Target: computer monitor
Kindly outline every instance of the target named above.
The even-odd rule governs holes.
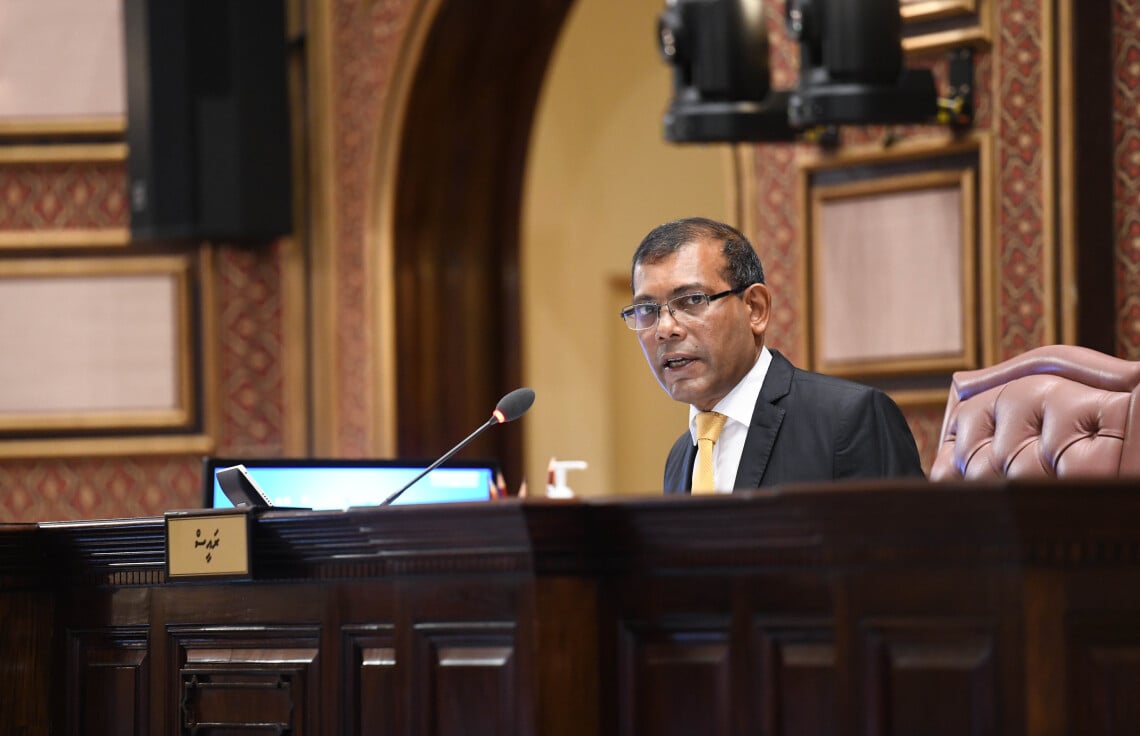
[[[224,508],[233,506],[222,490],[216,476],[218,470],[242,464],[275,507],[323,509],[345,509],[351,507],[377,505],[414,478],[432,463],[424,460],[236,458],[205,457],[203,464],[203,506],[207,508]],[[483,501],[503,494],[499,469],[494,461],[452,460],[433,470],[398,497],[392,504],[418,504]]]

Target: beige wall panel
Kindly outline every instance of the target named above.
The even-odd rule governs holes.
[[[14,262],[0,271],[0,340],[0,427],[8,429],[76,428],[186,425],[190,417],[187,375],[189,370],[186,338],[190,326],[186,303],[186,261],[160,258],[153,266],[139,259],[123,263],[125,272],[114,272],[115,261]],[[63,273],[49,272],[58,267]]]
[[[0,5],[0,123],[11,124],[24,120],[45,121],[62,118],[81,121],[93,118],[120,117],[125,115],[125,81],[122,0],[4,0]]]
[[[962,194],[956,186],[872,195],[823,201],[820,208],[820,231],[815,255],[818,259],[820,319],[818,355],[822,366],[848,362],[962,355],[963,351]]]
[[[872,377],[922,378],[908,388],[891,392],[901,404],[930,403],[935,387],[944,394],[944,385],[933,385],[956,370],[976,368],[988,356],[987,347],[996,319],[993,302],[991,147],[988,136],[982,134],[951,142],[934,139],[901,143],[887,150],[877,146],[850,149],[837,156],[805,157],[800,163],[800,197],[806,216],[800,236],[801,254],[807,265],[803,286],[811,369],[863,381]]]
[[[638,339],[621,321],[615,318],[608,327],[611,383],[608,394],[615,402],[608,431],[616,449],[610,477],[614,489],[624,494],[661,494],[665,457],[673,441],[687,428],[688,406],[671,400],[650,372]],[[626,280],[615,280],[611,282],[610,311],[616,315],[620,309],[630,303],[630,290]]]

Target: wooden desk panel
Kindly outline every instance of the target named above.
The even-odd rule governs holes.
[[[163,581],[162,521],[153,519],[0,528],[0,621],[5,628],[0,713],[30,734],[212,734],[243,727],[290,734],[853,734],[1060,734],[1140,732],[1140,715],[1132,695],[1140,685],[1140,489],[1133,484],[953,486],[901,483],[792,489],[709,499],[667,498],[581,501],[509,500],[473,505],[263,515],[253,526],[254,582],[170,583]]]

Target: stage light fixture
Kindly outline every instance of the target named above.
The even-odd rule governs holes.
[[[662,57],[674,67],[674,97],[664,119],[666,139],[678,142],[708,142],[732,140],[794,140],[796,133],[788,123],[788,91],[770,91],[769,48],[764,3],[760,0],[670,0],[659,18],[658,33]]]
[[[663,58],[674,67],[674,96],[664,117],[665,137],[674,142],[776,142],[793,140],[804,132],[826,126],[935,122],[940,107],[930,70],[904,68],[901,41],[901,22],[898,0],[786,0],[784,26],[801,51],[801,68],[795,89],[772,90],[770,83],[767,4],[762,0],[669,0],[658,21],[658,37]]]

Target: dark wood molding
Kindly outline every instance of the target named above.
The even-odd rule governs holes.
[[[877,565],[911,567],[951,564],[1057,567],[1120,565],[1140,567],[1140,495],[1129,481],[1099,481],[1080,505],[1072,503],[1072,484],[1022,482],[917,484],[903,480],[843,484],[837,489],[810,486],[777,493],[745,492],[699,500],[683,496],[583,499],[567,502],[540,499],[360,508],[349,511],[266,511],[254,517],[251,534],[252,580],[265,583],[454,575],[525,575],[560,576],[694,574],[709,568],[754,568],[787,564],[802,568]],[[51,590],[61,585],[137,587],[167,584],[163,518],[0,525],[0,566],[7,589]]]
[[[1059,33],[1055,34],[1057,47],[1049,52],[1061,81],[1054,114],[1059,118],[1058,136],[1068,138],[1072,160],[1059,157],[1060,187],[1070,189],[1060,197],[1060,202],[1071,201],[1071,208],[1057,207],[1058,232],[1066,232],[1062,218],[1071,218],[1072,250],[1071,258],[1076,291],[1074,343],[1116,355],[1117,303],[1115,267],[1116,232],[1114,208],[1115,203],[1114,58],[1112,3],[1083,0],[1058,0],[1057,6],[1061,20]],[[1068,61],[1071,69],[1060,67]]]

